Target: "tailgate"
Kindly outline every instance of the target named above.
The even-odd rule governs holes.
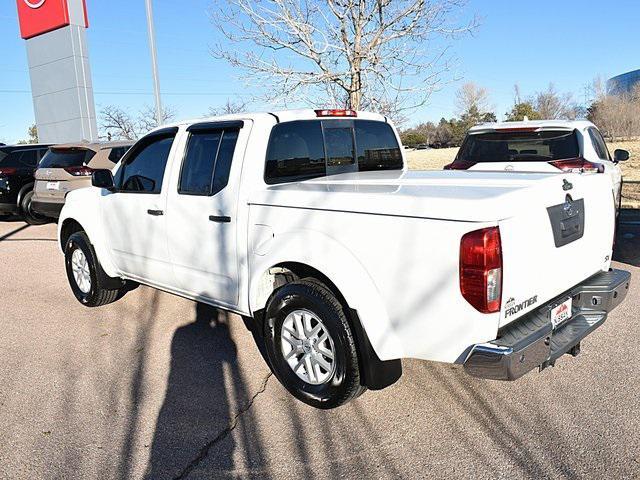
[[[520,192],[516,200],[520,213],[499,222],[503,253],[503,300],[499,326],[507,324],[564,292],[598,272],[609,268],[612,253],[615,214],[610,176],[599,174],[562,174],[536,184]]]

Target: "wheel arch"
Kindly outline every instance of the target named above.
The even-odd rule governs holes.
[[[103,237],[104,230],[100,224],[101,218],[97,212],[99,207],[90,195],[85,195],[85,203],[74,202],[73,204],[65,203],[58,221],[58,234],[59,246],[63,252],[67,241],[70,235],[79,231],[84,231],[93,247],[100,263],[105,273],[110,277],[120,277],[119,271],[111,260],[111,256],[106,243]],[[81,189],[70,193],[85,193]]]
[[[352,271],[352,276],[350,280],[339,275],[328,273],[327,269],[317,264],[298,259],[280,261],[262,270],[252,289],[252,313],[260,333],[265,334],[264,311],[269,300],[278,289],[290,282],[304,278],[312,278],[321,283],[332,292],[343,306],[356,340],[361,376],[364,385],[373,390],[379,390],[396,382],[402,374],[401,360],[397,358],[382,360],[370,337],[369,330],[362,320],[362,309],[371,315],[370,308],[364,305],[348,285],[354,283],[362,282],[362,293],[369,296],[370,304],[379,304],[381,300],[377,291],[373,295],[371,291],[373,287],[370,277],[367,282]],[[381,326],[379,322],[374,329],[374,335],[380,330]],[[378,305],[380,316],[378,320],[382,320],[383,311]],[[378,341],[378,347],[385,346]],[[360,276],[366,272],[359,271]],[[366,320],[372,320],[370,316]]]
[[[17,205],[19,209],[24,196],[24,195],[30,191],[34,189],[35,182],[32,182],[22,186],[19,191],[17,197]]]
[[[75,233],[82,231],[86,231],[84,227],[76,220],[72,218],[66,218],[61,224],[59,228],[59,245],[63,253],[66,244],[70,236]]]

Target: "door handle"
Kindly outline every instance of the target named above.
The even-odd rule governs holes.
[[[156,216],[160,216],[164,214],[163,210],[154,210],[150,209],[146,211],[149,215]]]
[[[215,216],[211,215],[210,217],[209,215],[209,220],[213,222],[220,223],[229,223],[231,222],[231,218],[228,216]]]

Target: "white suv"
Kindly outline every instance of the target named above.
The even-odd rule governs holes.
[[[622,175],[618,163],[629,159],[629,151],[617,149],[612,158],[600,132],[593,123],[585,121],[541,120],[536,121],[486,123],[471,128],[454,161],[444,168],[454,170],[492,170],[524,172],[548,172],[561,171],[598,172],[608,174],[611,178],[617,205],[619,203],[622,185]]]

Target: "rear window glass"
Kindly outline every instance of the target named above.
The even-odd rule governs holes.
[[[41,168],[61,168],[81,166],[85,165],[92,159],[95,154],[94,150],[78,149],[61,150],[59,149],[51,149],[44,156],[39,166]]]
[[[458,161],[478,163],[491,162],[545,161],[575,158],[581,156],[576,131],[542,131],[540,132],[496,132],[468,135],[463,144],[457,157]]]
[[[269,184],[297,181],[345,172],[381,170],[394,170],[403,168],[402,155],[394,133],[390,125],[381,121],[359,120],[308,120],[280,123],[273,128],[268,147],[265,172],[265,181]]]
[[[267,154],[265,177],[266,183],[277,183],[318,177],[326,174],[325,155],[321,124],[319,121],[295,121],[276,125],[272,131]]]
[[[38,163],[38,150],[33,149],[31,150],[18,149],[11,151],[5,151],[0,154],[0,164],[5,167],[20,167],[35,168]]]
[[[394,132],[388,124],[374,121],[360,121],[355,123],[355,135],[357,146],[358,171],[389,170],[402,169],[403,167],[401,151],[398,145]]]

